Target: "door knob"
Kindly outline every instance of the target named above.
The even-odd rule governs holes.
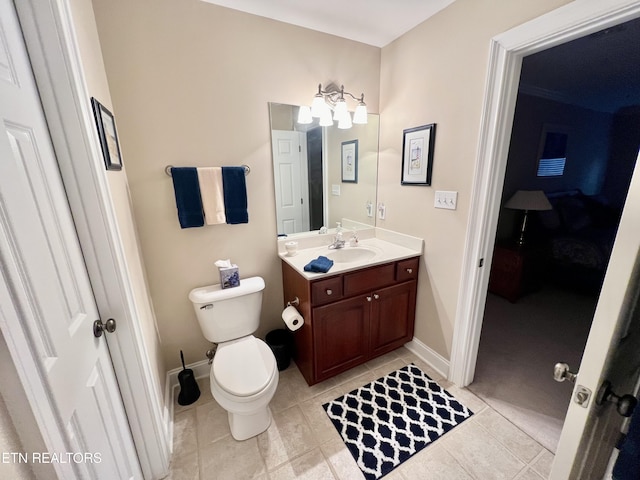
[[[113,333],[116,329],[116,322],[112,317],[104,323],[99,319],[93,322],[93,332],[95,337],[101,337],[104,331],[109,333]]]
[[[638,402],[634,396],[630,394],[619,396],[613,392],[611,383],[608,381],[604,381],[599,390],[596,399],[596,404],[602,405],[608,402],[614,403],[616,405],[616,409],[619,414],[624,417],[630,417],[632,414]]]
[[[555,381],[560,382],[567,380],[573,383],[576,380],[577,374],[570,371],[569,368],[570,368],[568,364],[561,362],[555,365],[554,370],[553,376]]]

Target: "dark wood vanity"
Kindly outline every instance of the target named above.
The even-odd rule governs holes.
[[[328,276],[322,276],[309,280],[284,261],[282,263],[285,301],[291,301],[297,297],[299,301],[297,308],[304,318],[304,325],[294,333],[295,341],[294,360],[309,385],[315,384],[402,346],[413,338],[419,256]]]

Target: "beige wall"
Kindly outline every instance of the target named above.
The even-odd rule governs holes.
[[[229,258],[240,267],[241,277],[260,275],[266,280],[260,335],[283,326],[280,313],[283,306],[280,262],[276,254],[275,202],[273,188],[268,102],[309,104],[318,84],[332,81],[365,94],[370,111],[378,112],[380,49],[355,42],[219,7],[197,0],[93,0],[93,4],[118,127],[151,294],[162,341],[162,354],[168,369],[179,366],[179,349],[184,350],[187,363],[202,360],[210,344],[203,338],[187,294],[192,288],[219,282],[214,260]],[[181,230],[178,223],[171,179],[163,171],[167,165],[188,166],[250,165],[252,173],[247,177],[249,224],[223,225]]]
[[[117,219],[120,236],[123,244],[126,263],[135,298],[135,306],[146,349],[158,389],[156,393],[162,404],[166,369],[160,353],[160,341],[156,326],[155,318],[146,283],[146,278],[141,256],[129,193],[126,166],[128,156],[126,148],[121,148],[125,166],[122,171],[108,171],[107,176],[112,203]],[[70,0],[74,24],[89,95],[98,99],[104,106],[115,114],[117,123],[117,113],[113,107],[102,57],[100,44],[91,0]]]
[[[376,224],[381,227],[424,238],[425,250],[420,272],[415,337],[447,359],[450,357],[469,211],[469,205],[477,156],[479,129],[484,97],[490,40],[494,36],[569,2],[565,0],[542,0],[535,2],[515,2],[511,0],[459,0],[386,47],[382,49],[380,97],[381,126],[378,197],[387,207],[387,219]],[[430,123],[437,123],[432,187],[400,186],[402,130]],[[434,209],[434,190],[453,190],[459,192],[457,211]]]
[[[275,254],[275,219],[267,102],[307,104],[318,83],[335,82],[365,93],[370,111],[381,113],[378,200],[387,206],[387,219],[378,226],[425,238],[425,251],[420,274],[415,337],[447,359],[450,355],[460,278],[484,94],[490,38],[565,4],[570,0],[543,0],[536,2],[514,2],[510,0],[459,0],[382,50],[361,44],[193,0],[92,0],[128,174],[134,211],[162,342],[162,355],[168,368],[178,366],[179,350],[184,349],[188,362],[200,361],[209,345],[202,336],[187,296],[191,288],[219,281],[213,263],[218,258],[230,258],[239,265],[242,276],[262,275],[267,283],[260,334],[282,326],[279,316],[282,300],[280,264]],[[164,173],[164,166],[238,165],[247,163],[253,171],[247,178],[250,224],[181,230],[178,226],[171,181]],[[436,122],[437,126],[432,187],[400,186],[402,129]],[[459,191],[457,211],[433,209],[433,197],[436,189]]]

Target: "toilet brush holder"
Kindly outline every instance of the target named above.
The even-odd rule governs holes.
[[[183,406],[192,404],[197,401],[200,395],[200,391],[192,369],[186,369],[183,353],[181,349],[180,353],[183,370],[178,374],[178,378],[180,386],[180,392],[178,396],[178,404]]]

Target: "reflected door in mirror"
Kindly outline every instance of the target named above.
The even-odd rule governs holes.
[[[272,130],[272,139],[274,174],[276,196],[277,230],[278,234],[288,234],[309,230],[308,193],[308,187],[306,183],[307,173],[307,160],[305,134],[301,132],[294,131]]]

